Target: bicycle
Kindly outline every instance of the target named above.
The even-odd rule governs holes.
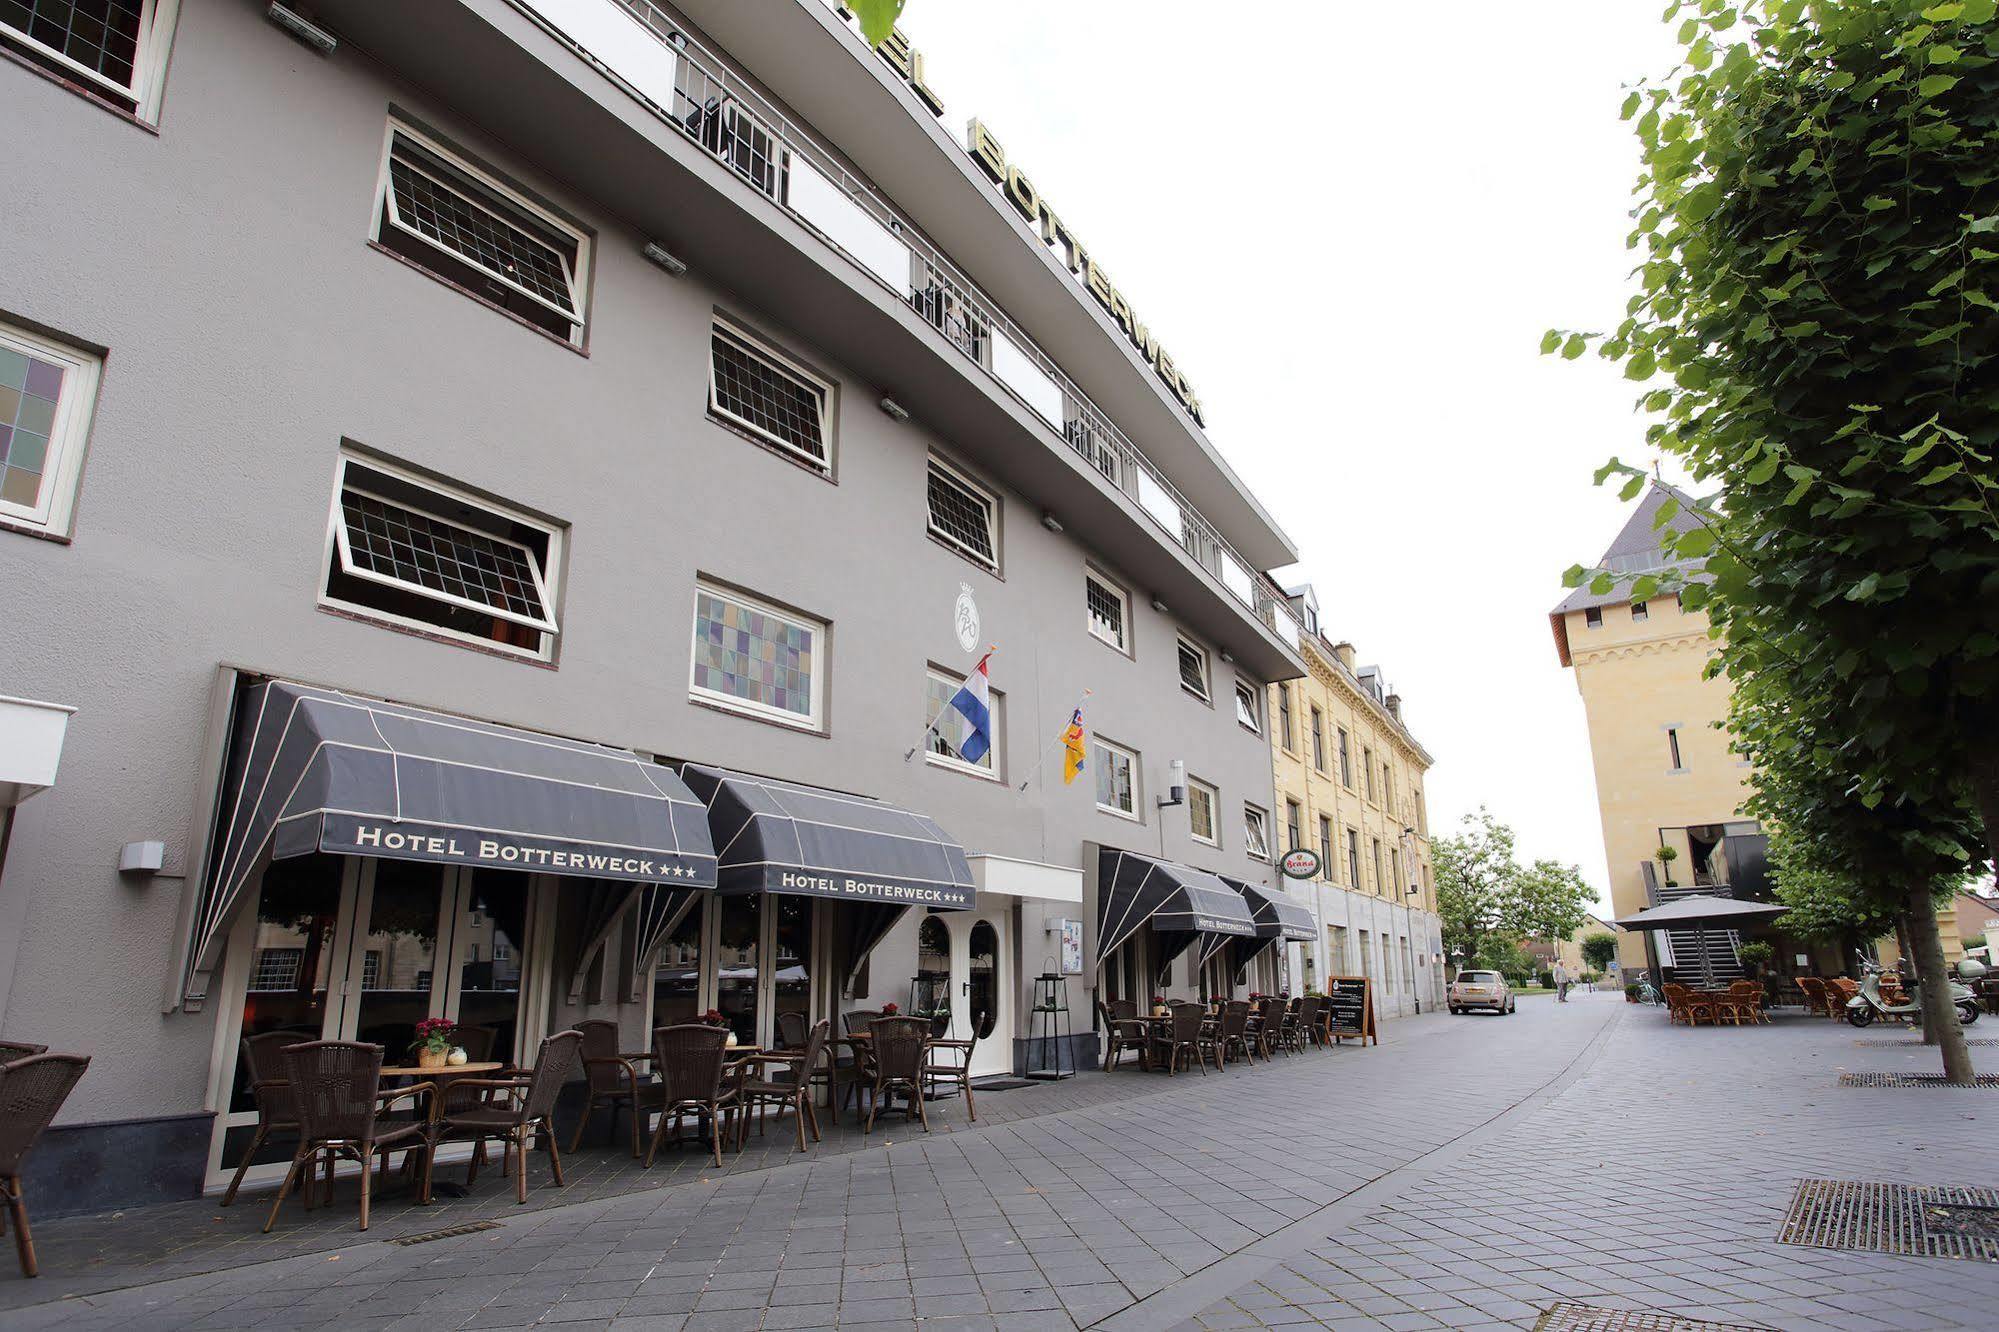
[[[1637,1002],[1655,1006],[1661,1002],[1661,998],[1657,990],[1653,987],[1649,970],[1638,973],[1638,987]]]

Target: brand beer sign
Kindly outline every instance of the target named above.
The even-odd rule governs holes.
[[[1280,861],[1281,872],[1287,877],[1295,879],[1312,879],[1320,873],[1321,865],[1319,856],[1316,852],[1306,848],[1295,848],[1286,854]]]

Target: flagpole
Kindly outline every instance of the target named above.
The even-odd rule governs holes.
[[[919,749],[923,748],[931,734],[935,731],[937,723],[948,709],[948,700],[945,708],[940,708],[938,715],[928,721],[916,741],[905,752],[903,761],[908,762]],[[989,645],[980,660],[981,665],[998,651],[997,645]],[[975,664],[974,671],[978,668]]]
[[[1033,768],[1016,789],[1023,794],[1032,782],[1040,773],[1051,750],[1065,738],[1069,722],[1065,724],[1064,731],[1043,747]],[[1087,699],[1093,696],[1094,691],[1086,688],[1070,708],[1072,721],[1076,713]]]

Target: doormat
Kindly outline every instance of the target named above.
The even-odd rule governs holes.
[[[1999,1075],[1984,1074],[1975,1076],[1974,1082],[1970,1084],[1949,1081],[1941,1075],[1927,1075],[1879,1072],[1841,1073],[1839,1085],[1845,1087],[1947,1088],[1962,1090],[1999,1088]]]
[[[411,1246],[500,1228],[502,1223],[494,1221],[479,1221],[411,1235],[389,1238],[385,1242],[401,1246]]]
[[[983,1079],[975,1079],[971,1084],[974,1092],[1003,1091],[1019,1089],[1037,1085],[1036,1081],[1004,1075],[997,1075]]]
[[[1606,1309],[1565,1302],[1550,1307],[1534,1325],[1534,1332],[1766,1332],[1755,1325],[1731,1324],[1682,1318],[1653,1312]]]
[[[1810,1179],[1800,1182],[1777,1242],[1813,1247],[1878,1252],[1903,1255],[1999,1262],[1999,1189],[1946,1186],[1917,1186],[1871,1182]]]

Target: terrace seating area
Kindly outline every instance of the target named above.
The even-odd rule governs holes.
[[[1251,1000],[1214,1000],[1209,1003],[1156,1001],[1148,1014],[1140,1014],[1134,1000],[1100,1000],[1099,1009],[1106,1040],[1103,1068],[1115,1072],[1133,1054],[1138,1070],[1173,1075],[1186,1071],[1226,1073],[1232,1064],[1253,1068],[1260,1059],[1266,1062],[1334,1044],[1330,1011],[1323,996],[1295,998],[1257,996]]]
[[[1662,986],[1670,1022],[1687,1026],[1716,1025],[1736,1026],[1765,1024],[1770,1021],[1768,998],[1762,984],[1753,980],[1738,980],[1724,987],[1710,988],[1695,988],[1672,982]]]

